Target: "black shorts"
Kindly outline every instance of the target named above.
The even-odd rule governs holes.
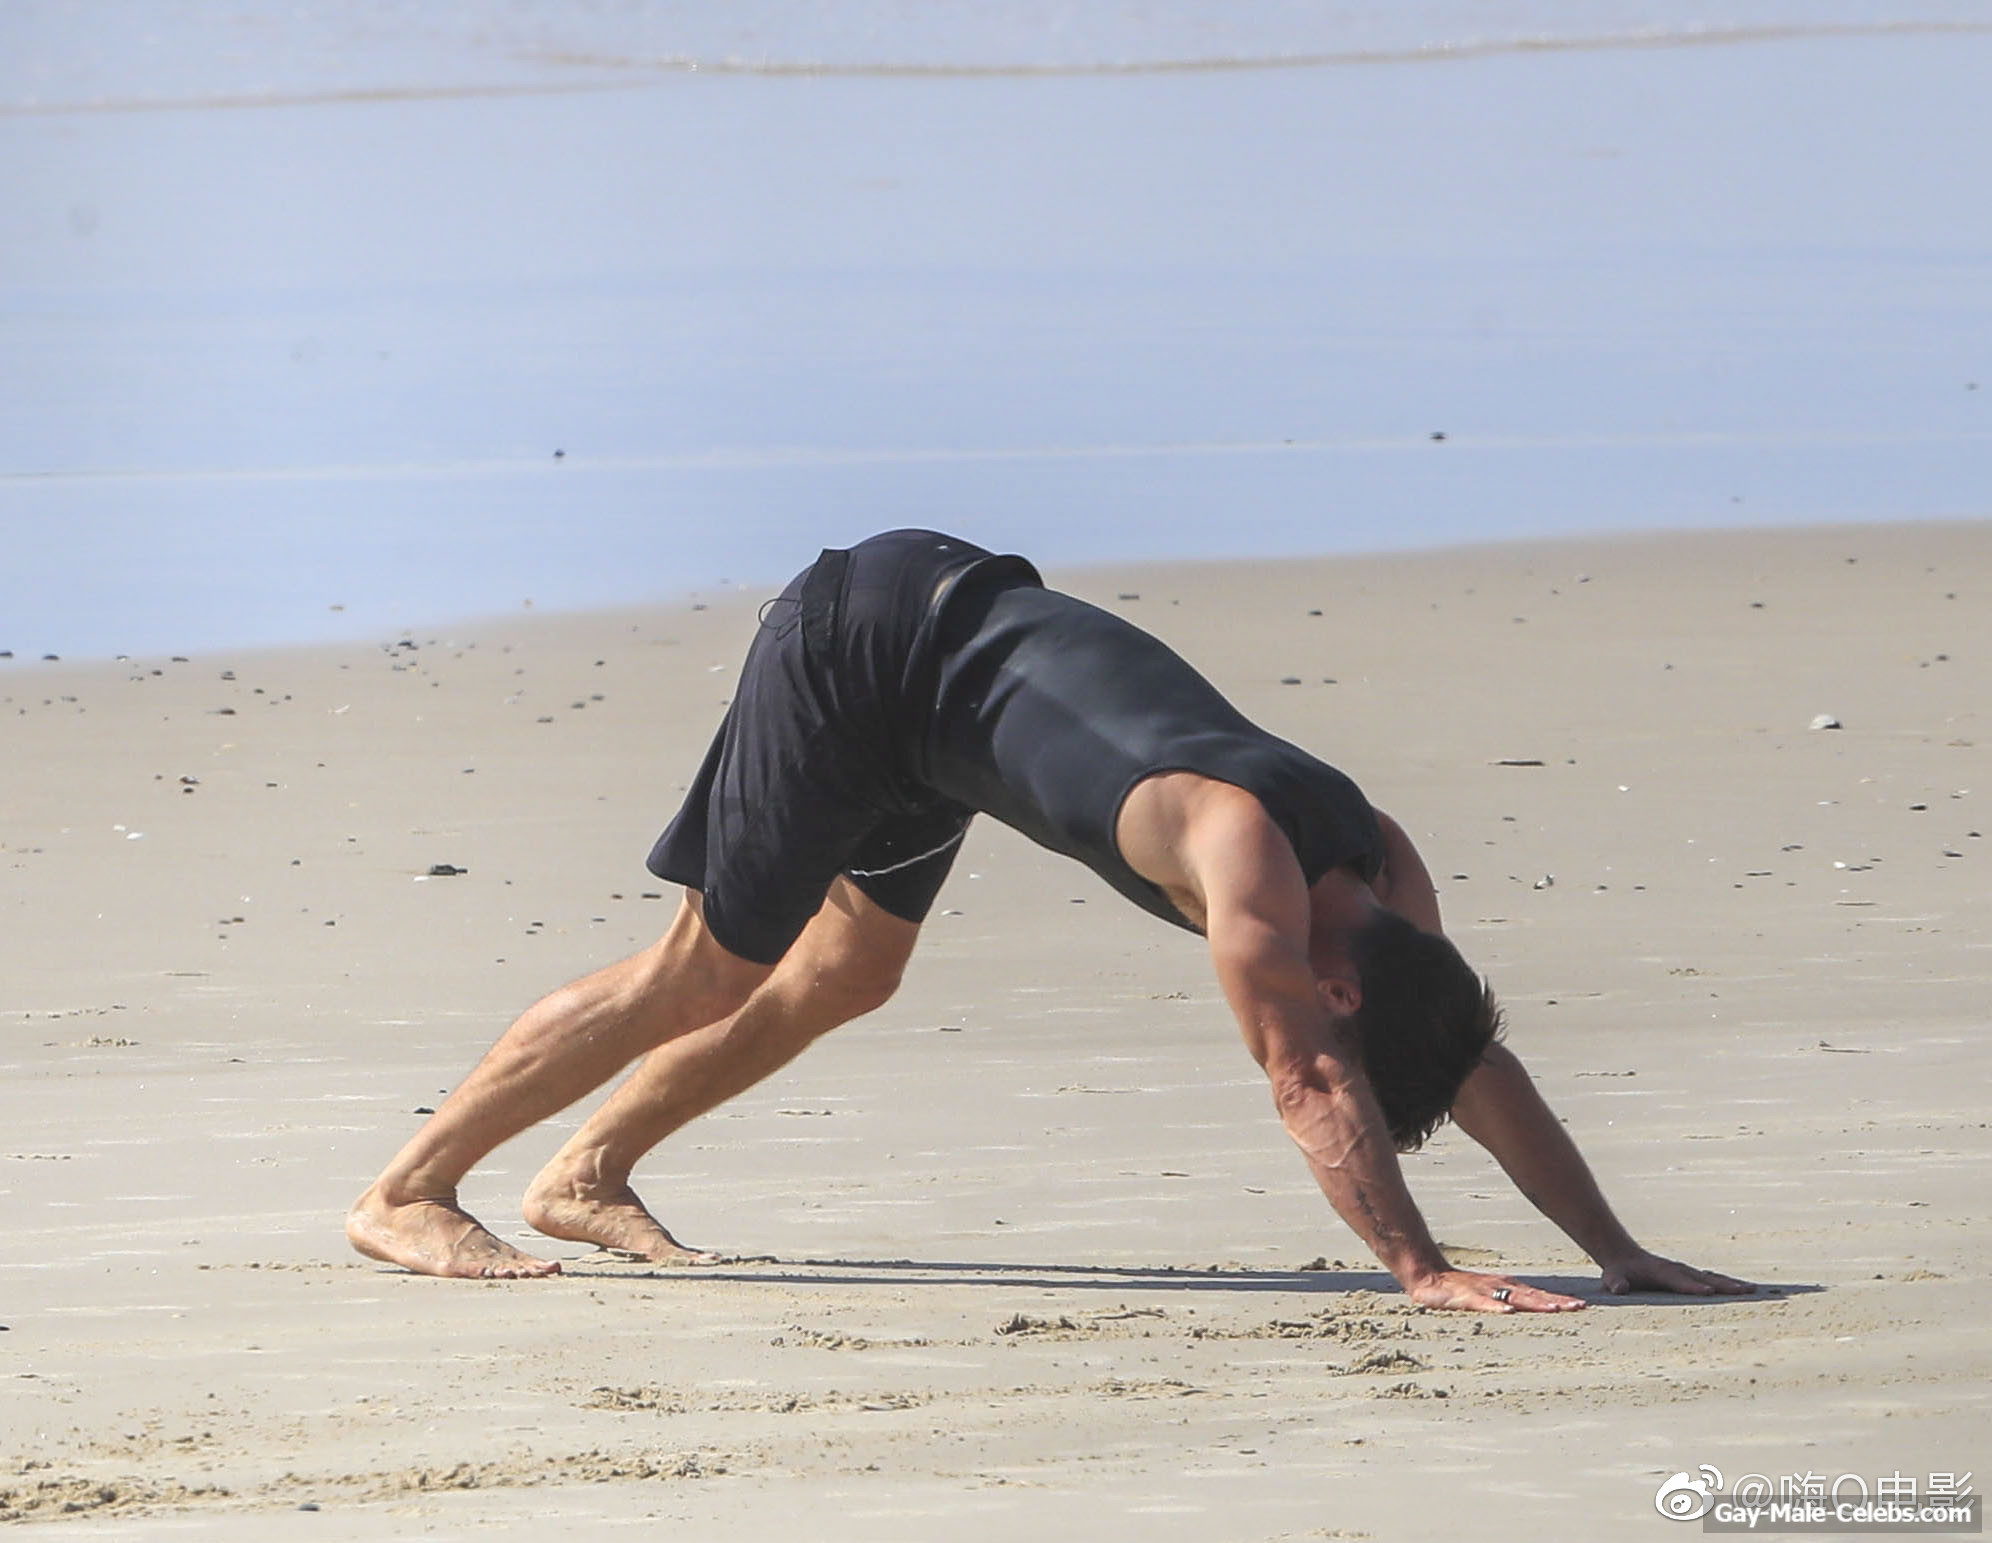
[[[755,963],[777,963],[821,906],[833,879],[843,874],[885,911],[910,922],[922,922],[948,873],[974,811],[919,785],[906,772],[931,710],[935,668],[931,638],[941,606],[968,582],[1039,582],[1030,565],[930,531],[895,531],[843,551],[827,550],[766,607],[729,709],[679,812],[654,845],[646,865],[655,876],[702,892],[706,924],[722,947]]]

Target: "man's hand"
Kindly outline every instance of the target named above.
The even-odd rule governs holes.
[[[1614,1294],[1633,1292],[1657,1292],[1704,1296],[1755,1293],[1756,1285],[1713,1272],[1702,1270],[1640,1250],[1602,1265],[1602,1281],[1605,1289]]]
[[[1493,1154],[1529,1199],[1600,1264],[1603,1286],[1609,1293],[1662,1292],[1702,1296],[1749,1294],[1754,1285],[1653,1255],[1638,1245],[1614,1216],[1572,1140],[1540,1096],[1519,1060],[1503,1044],[1492,1047],[1464,1086],[1452,1109],[1457,1123]]]
[[[1578,1298],[1542,1290],[1504,1276],[1450,1269],[1417,1279],[1408,1286],[1406,1291],[1416,1305],[1430,1308],[1496,1313],[1573,1311],[1585,1309],[1586,1303]]]

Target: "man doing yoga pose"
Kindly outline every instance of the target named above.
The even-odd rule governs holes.
[[[641,1056],[641,1065],[532,1182],[523,1214],[542,1233],[666,1262],[695,1262],[630,1188],[634,1164],[667,1135],[786,1064],[816,1038],[890,998],[972,816],[981,811],[1086,864],[1137,906],[1206,937],[1217,978],[1250,1052],[1267,1074],[1278,1116],[1334,1208],[1419,1305],[1498,1312],[1573,1310],[1584,1302],[1500,1275],[1451,1268],[1414,1205],[1397,1160],[1449,1117],[1492,1153],[1522,1192],[1599,1264],[1605,1289],[1732,1294],[1752,1286],[1647,1253],[1614,1217],[1577,1149],[1499,1034],[1495,999],[1442,933],[1434,886],[1412,841],[1341,772],[1251,723],[1166,645],[1115,616],[1045,587],[1031,565],[931,531],[895,531],[822,556],[767,608],[728,713],[682,808],[649,855],[650,871],[686,887],[677,916],[656,945],[551,994],[520,1017],[353,1206],[346,1229],[361,1253],[434,1276],[531,1277],[559,1270],[502,1242],[456,1205],[458,1181],[493,1148],[592,1091]]]

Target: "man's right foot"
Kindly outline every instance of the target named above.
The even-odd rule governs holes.
[[[425,1275],[459,1278],[511,1279],[543,1277],[560,1273],[559,1262],[532,1257],[501,1241],[455,1203],[454,1196],[391,1203],[372,1188],[350,1210],[345,1227],[349,1241],[363,1255]]]
[[[597,1186],[555,1174],[551,1168],[536,1179],[524,1199],[521,1211],[527,1223],[546,1235],[566,1241],[586,1243],[648,1262],[670,1266],[694,1266],[721,1263],[721,1256],[681,1245],[647,1208],[629,1185]]]

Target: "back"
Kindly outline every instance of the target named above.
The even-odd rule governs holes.
[[[1004,821],[1042,845],[1083,861],[1135,904],[1182,927],[1192,926],[1158,890],[1127,866],[1113,837],[1121,805],[1136,783],[1161,771],[1185,770],[1239,786],[1254,794],[1288,836],[1309,885],[1332,867],[1352,863],[1368,879],[1381,867],[1381,837],[1374,812],[1358,788],[1341,772],[1250,722],[1183,659],[1147,632],[1071,596],[1027,584],[954,596],[937,630],[934,709],[919,749],[918,779],[945,796]]]

